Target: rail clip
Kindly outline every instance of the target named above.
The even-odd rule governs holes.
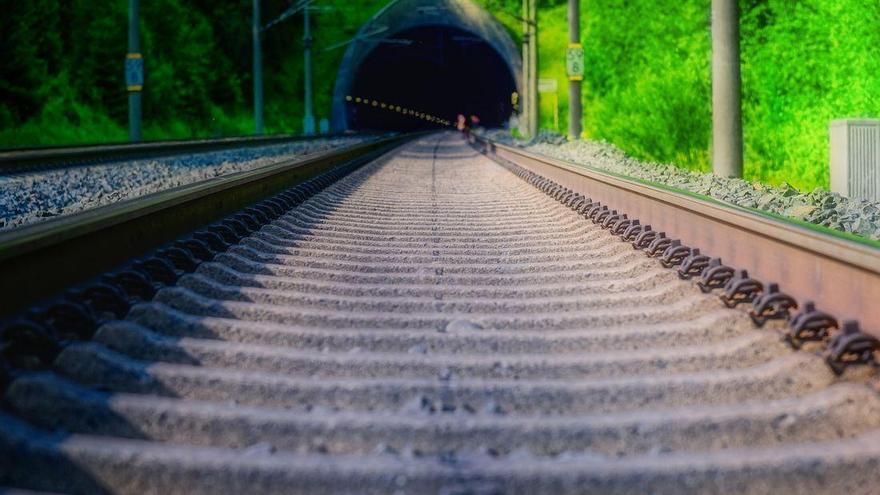
[[[753,301],[753,309],[748,314],[757,327],[762,327],[769,320],[783,319],[788,320],[790,316],[790,310],[798,308],[797,302],[789,295],[779,291],[779,286],[775,283],[770,283],[762,294]]]
[[[709,256],[702,254],[698,248],[692,248],[689,255],[682,260],[681,265],[677,271],[678,277],[684,280],[688,280],[695,276],[702,274],[705,269],[709,266],[711,260]]]
[[[800,348],[803,342],[820,342],[826,340],[830,334],[832,328],[836,329],[839,328],[837,320],[829,314],[821,311],[817,310],[813,301],[807,301],[804,305],[802,312],[794,315],[790,321],[789,329],[785,337],[792,347],[796,349]]]
[[[729,280],[724,288],[724,293],[720,295],[720,298],[725,305],[730,308],[734,308],[741,303],[751,303],[763,290],[763,284],[755,279],[750,278],[746,270],[740,270],[737,275]]]
[[[844,322],[842,331],[831,339],[826,357],[826,362],[836,374],[840,375],[850,366],[862,364],[876,364],[874,353],[880,349],[880,340],[861,331],[858,322],[854,320],[848,320]]]

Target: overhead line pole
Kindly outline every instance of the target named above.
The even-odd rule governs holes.
[[[303,124],[304,134],[311,135],[315,133],[315,119],[313,111],[313,102],[312,59],[311,55],[313,40],[311,33],[310,7],[309,2],[303,7],[304,31],[303,41],[304,45],[304,103],[304,111]]]
[[[580,37],[580,0],[569,0],[568,5],[569,31],[569,51],[566,57],[576,57],[579,53],[581,60],[567,61],[569,82],[569,139],[575,140],[580,138],[582,131],[582,83],[583,75],[577,74],[574,65],[582,62],[583,55]],[[578,66],[583,70],[582,64]]]
[[[532,103],[531,99],[529,78],[530,74],[529,65],[530,59],[529,55],[530,51],[529,47],[530,43],[529,14],[529,6],[530,0],[522,0],[522,27],[523,31],[522,48],[522,66],[523,70],[522,75],[520,130],[522,135],[529,136],[530,127],[529,122],[530,111],[529,108]]]
[[[128,52],[125,63],[126,75],[126,82],[129,104],[129,137],[131,142],[140,142],[142,138],[142,93],[144,81],[143,72],[143,58],[141,53],[140,38],[140,0],[129,0],[128,37]]]
[[[312,56],[313,39],[311,32],[311,12],[313,0],[300,0],[292,5],[278,17],[263,26],[260,19],[260,0],[253,0],[253,41],[255,126],[257,134],[263,133],[263,92],[261,34],[299,12],[303,12],[304,31],[303,40],[304,80],[304,104],[303,127],[304,134],[311,135],[315,133],[316,129],[313,105],[313,79]]]
[[[253,61],[253,90],[255,135],[261,135],[264,131],[263,96],[262,52],[261,41],[261,33],[262,29],[261,24],[260,0],[253,0],[252,29]]]
[[[529,108],[529,136],[532,140],[538,136],[538,120],[539,112],[538,89],[538,54],[537,9],[537,0],[529,0],[529,11],[528,22],[530,30],[529,59],[529,98],[531,102]]]
[[[741,77],[739,27],[739,10],[737,0],[712,0],[712,101],[713,123],[712,158],[713,174],[724,177],[742,177],[743,169],[743,138],[741,108]]]

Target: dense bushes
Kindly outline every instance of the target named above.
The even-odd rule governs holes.
[[[124,140],[127,135],[127,97],[124,86],[123,62],[127,48],[127,0],[0,0],[0,8],[5,13],[0,19],[0,126],[0,146],[25,146]],[[251,0],[146,0],[142,2],[142,49],[146,63],[146,90],[144,94],[144,124],[146,139],[178,138],[246,134],[253,130],[251,94]],[[302,17],[296,17],[264,35],[266,122],[268,132],[297,132],[301,127],[302,101]],[[333,79],[344,50],[324,52],[320,47],[352,37],[358,28],[384,2],[369,0],[358,6],[346,0],[321,0],[320,4],[334,8],[330,13],[314,15],[317,44],[315,59],[317,117],[328,117]],[[263,0],[264,21],[275,17],[291,3],[287,0]]]
[[[880,116],[880,3],[873,0],[741,0],[744,126],[746,150],[746,177],[773,183],[786,181],[800,188],[828,187],[828,124],[833,118]],[[585,3],[586,11],[584,35],[588,66],[585,96],[585,128],[591,137],[607,139],[640,158],[672,162],[688,168],[707,170],[711,135],[710,34],[710,0],[591,0]]]
[[[803,0],[796,2],[783,0],[761,1],[752,0],[744,2],[743,37],[747,173],[751,178],[774,182],[787,181],[797,186],[828,186],[828,125],[831,119],[846,117],[880,117],[880,3],[875,0]]]
[[[707,22],[708,18],[708,1],[652,0],[631,1],[605,0],[591,3],[584,34],[586,59],[585,96],[586,131],[589,135],[614,142],[640,157],[670,161],[692,168],[703,168],[706,163],[711,119]]]
[[[4,145],[30,145],[125,139],[126,134],[127,103],[122,66],[127,48],[127,2],[123,0],[96,2],[89,0],[2,0],[2,32],[8,35],[0,49],[4,62],[0,72],[3,128],[0,139]],[[238,66],[220,44],[231,32],[221,16],[210,22],[199,4],[217,14],[224,14],[206,1],[151,0],[142,3],[143,22],[142,51],[146,55],[148,90],[143,96],[147,136],[154,139],[173,134],[185,137],[193,134],[194,129],[212,129],[212,121],[221,122],[231,128],[218,130],[235,132],[237,125],[227,119],[217,119],[218,114],[234,114],[244,108]],[[246,36],[249,30],[246,24],[240,31]]]
[[[874,0],[741,0],[747,178],[777,183],[786,181],[800,188],[827,186],[827,126],[834,117],[880,117],[880,2]],[[585,131],[589,137],[608,140],[639,158],[672,162],[690,169],[708,170],[711,123],[709,0],[583,0],[583,36],[587,66],[584,97]],[[127,112],[122,70],[126,46],[126,0],[0,0],[0,60],[0,147],[125,139]],[[143,50],[147,63],[147,91],[145,95],[145,136],[154,138],[243,134],[251,131],[250,0],[144,0],[143,5]],[[301,128],[302,100],[301,23],[299,16],[267,34],[264,41],[267,131],[296,132]],[[316,15],[315,93],[317,117],[329,117],[333,78],[345,49],[324,51],[320,48],[350,37],[386,0],[319,0],[333,11]],[[560,129],[566,129],[567,90],[562,55],[567,43],[566,0],[540,0],[540,76],[559,80]],[[477,0],[495,13],[518,41],[520,0]],[[284,10],[290,0],[262,0],[266,20]],[[542,127],[553,125],[552,97],[541,98]]]

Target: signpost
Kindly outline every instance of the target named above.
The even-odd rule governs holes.
[[[538,84],[538,93],[551,94],[554,108],[554,130],[559,130],[559,115],[558,92],[558,81],[555,79],[539,79]]]
[[[558,91],[558,83],[556,79],[539,79],[539,93],[553,93]]]

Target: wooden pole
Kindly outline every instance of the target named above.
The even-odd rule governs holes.
[[[580,138],[582,131],[582,82],[583,76],[579,75],[569,74],[569,122],[568,131],[569,139],[575,140]],[[569,49],[581,47],[580,36],[580,0],[569,0],[568,5],[569,35]]]

